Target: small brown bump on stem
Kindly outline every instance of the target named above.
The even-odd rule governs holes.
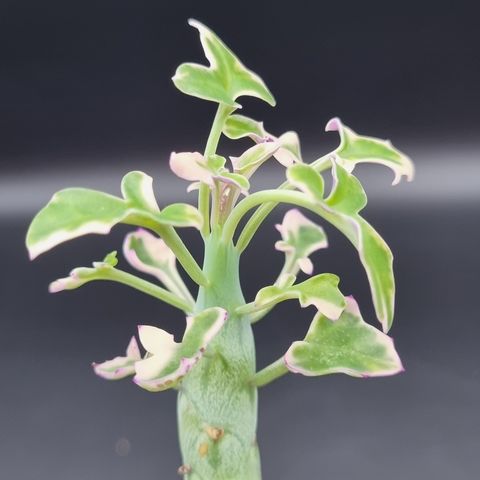
[[[183,476],[188,474],[191,473],[192,469],[189,465],[182,465],[178,468],[177,473],[177,474]]]
[[[201,457],[205,457],[208,453],[209,447],[208,443],[204,443],[206,442],[200,444],[198,451]]]
[[[211,439],[216,442],[217,441],[221,439],[224,435],[224,429],[210,426],[207,426],[205,430],[210,439]]]

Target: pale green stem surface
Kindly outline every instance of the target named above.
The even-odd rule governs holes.
[[[209,281],[209,286],[200,288],[196,308],[198,312],[208,307],[217,306],[225,308],[229,315],[224,327],[207,348],[206,354],[184,379],[179,387],[178,400],[178,422],[180,443],[186,480],[261,480],[260,458],[256,441],[257,417],[257,390],[252,381],[255,374],[255,351],[253,335],[249,319],[235,314],[237,307],[244,304],[239,278],[239,255],[231,243],[223,243],[217,229],[206,241],[204,269]],[[211,435],[212,431],[221,433],[218,437]]]

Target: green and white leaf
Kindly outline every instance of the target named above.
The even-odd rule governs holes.
[[[335,373],[342,373],[356,377],[372,377],[393,375],[403,371],[402,363],[394,347],[392,339],[363,320],[355,300],[347,296],[347,306],[338,320],[333,322],[320,313],[316,315],[304,340],[294,342],[284,356],[284,363],[290,371],[308,376],[317,376]]]
[[[201,43],[206,57],[209,63],[209,67],[193,63],[183,63],[178,67],[172,80],[177,88],[185,94],[227,105],[237,109],[241,106],[235,101],[241,96],[251,96],[261,99],[274,107],[275,99],[259,76],[245,67],[235,55],[214,32],[196,20],[190,19],[188,23],[199,31]]]
[[[176,203],[167,206],[163,209],[155,216],[155,220],[162,224],[169,225],[176,227],[193,227],[200,229],[203,222],[203,218],[197,208],[189,204],[183,203]]]
[[[132,208],[144,210],[150,212],[155,213],[160,211],[153,190],[153,178],[140,171],[133,171],[126,174],[123,178],[121,184],[121,191],[124,199]]]
[[[332,192],[326,200],[323,199],[323,178],[309,165],[294,165],[287,170],[287,178],[296,187],[304,192],[314,205],[314,210],[345,234],[357,249],[368,277],[377,316],[383,327],[384,331],[388,331],[392,324],[394,312],[395,286],[393,272],[393,256],[387,244],[368,222],[363,219],[358,213],[367,203],[366,195],[359,181],[341,166],[333,162],[332,170],[334,181]]]
[[[228,115],[223,128],[223,133],[229,138],[235,140],[247,137],[249,137],[256,143],[260,143],[270,138],[271,136],[264,128],[263,122],[259,122],[243,115],[237,114]]]
[[[324,181],[322,175],[309,165],[307,164],[297,164],[299,165],[294,165],[287,170],[287,178],[292,185],[305,193],[315,202],[323,200],[324,192]]]
[[[49,284],[49,293],[56,293],[65,290],[73,290],[93,280],[103,279],[115,270],[115,267],[118,263],[116,251],[112,251],[100,262],[93,262],[93,267],[79,267],[72,270],[68,277],[58,279]]]
[[[123,223],[142,226],[154,224],[174,226],[192,226],[196,228],[200,228],[202,221],[200,214],[193,206],[182,204],[173,205],[160,211],[156,202],[152,187],[152,178],[144,173],[136,171],[127,174],[122,181],[122,191],[124,198],[120,198],[115,196],[94,190],[79,188],[70,188],[57,192],[43,209],[35,216],[28,230],[26,243],[31,259],[63,242],[91,233],[108,234],[115,224]]]
[[[260,310],[268,308],[280,302],[290,299],[298,299],[302,308],[313,305],[328,318],[332,320],[337,320],[345,307],[345,301],[344,297],[338,288],[339,279],[336,275],[330,274],[320,274],[298,284],[283,287],[274,285],[261,289],[257,294],[254,303],[255,309]]]
[[[135,232],[129,233],[126,237],[123,244],[123,252],[125,257],[131,266],[142,272],[152,275],[165,285],[168,290],[194,304],[194,301],[191,295],[180,276],[176,267],[176,258],[173,252],[165,243],[162,239],[157,237],[145,230],[140,229]]]
[[[248,169],[248,165],[252,165],[256,168],[267,159],[273,155],[278,162],[287,167],[295,163],[302,163],[302,158],[299,138],[296,132],[289,131],[277,137],[269,133],[264,129],[263,122],[259,122],[243,115],[233,114],[227,118],[222,132],[229,138],[236,139],[247,137],[251,138],[258,145],[273,143],[266,150],[272,150],[272,153],[263,159],[261,154],[262,150],[254,147],[246,151],[242,156],[237,159],[233,158],[239,166],[239,168]],[[256,155],[260,156],[260,160],[255,158]]]
[[[244,175],[236,173],[231,173],[228,171],[224,170],[215,178],[223,183],[233,185],[240,189],[241,192],[245,195],[247,195],[250,188],[250,183],[248,179]]]
[[[239,157],[230,157],[233,167],[235,172],[243,175],[249,177],[266,161],[276,153],[280,147],[280,143],[276,141],[260,143],[248,149]]]
[[[299,268],[305,273],[311,275],[313,271],[313,265],[309,257],[315,251],[328,247],[328,241],[324,229],[307,218],[297,209],[291,209],[285,214],[282,224],[276,225],[277,230],[281,233],[282,240],[275,242],[275,248],[285,253],[286,257],[286,265],[292,265],[291,272],[296,274]]]
[[[187,326],[181,343],[175,342],[172,335],[158,328],[150,326],[139,326],[139,334],[140,340],[147,353],[146,358],[137,362],[135,366],[136,374],[133,381],[141,387],[149,391],[156,392],[175,387],[178,383],[194,366],[202,357],[209,344],[221,330],[227,318],[227,311],[221,308],[215,307],[206,310],[192,317],[187,317]]]
[[[105,361],[101,363],[93,363],[92,366],[96,374],[101,377],[108,380],[119,380],[135,374],[135,363],[141,359],[139,348],[135,337],[132,337],[128,345],[125,356],[118,356],[110,360]]]
[[[414,166],[410,158],[394,147],[389,140],[383,140],[372,137],[358,135],[351,129],[343,124],[339,118],[333,118],[326,124],[326,131],[338,131],[340,135],[340,145],[334,152],[337,162],[344,167],[347,171],[352,172],[357,163],[375,163],[382,164],[388,167],[393,171],[395,176],[392,185],[398,184],[404,175],[409,182],[413,179],[414,173]]]

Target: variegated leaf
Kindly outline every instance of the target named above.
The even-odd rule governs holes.
[[[287,257],[286,264],[294,263],[295,274],[297,269],[301,269],[305,273],[311,275],[313,271],[313,265],[309,257],[315,251],[328,247],[328,242],[324,229],[308,219],[297,209],[291,209],[285,214],[282,224],[275,225],[281,235],[282,240],[275,242],[275,248],[285,253]]]
[[[121,186],[122,195],[131,208],[144,210],[151,213],[159,212],[159,208],[153,191],[153,178],[140,171],[133,171],[126,174],[122,179]]]
[[[287,177],[292,184],[304,192],[316,207],[316,211],[345,234],[357,249],[368,277],[377,316],[383,327],[384,331],[388,331],[393,321],[394,309],[395,287],[392,264],[393,256],[388,246],[378,233],[357,213],[367,204],[366,195],[359,181],[342,167],[334,162],[332,171],[334,179],[334,184],[331,193],[327,199],[323,200],[323,181],[318,173],[309,165],[295,165],[287,170]]]
[[[240,168],[246,169],[249,164],[256,168],[267,159],[273,155],[278,162],[287,167],[297,162],[301,164],[302,158],[299,138],[296,132],[290,131],[285,133],[278,138],[265,130],[262,122],[258,122],[248,117],[236,114],[232,114],[227,119],[224,126],[223,131],[228,138],[235,139],[250,137],[256,144],[274,143],[267,148],[273,152],[264,159],[256,159],[254,153],[259,152],[257,155],[261,156],[262,149],[254,147],[248,150],[239,158],[232,158],[232,162],[236,162]]]
[[[257,309],[261,309],[268,308],[282,301],[290,299],[298,299],[302,308],[313,305],[329,319],[334,320],[338,319],[345,306],[345,301],[344,297],[338,288],[339,279],[336,275],[330,274],[319,274],[303,282],[289,286],[271,286],[263,288],[257,293],[254,304]]]
[[[200,40],[206,57],[209,63],[209,67],[193,63],[185,63],[180,65],[172,79],[176,87],[185,94],[231,106],[235,108],[241,107],[236,101],[239,96],[251,96],[261,99],[273,106],[275,105],[275,99],[260,77],[245,67],[229,48],[220,40],[216,34],[198,21],[190,19],[189,24],[200,32]]]
[[[305,164],[301,164],[293,166],[287,170],[287,178],[291,184],[305,193],[315,202],[323,200],[324,190],[324,181],[322,175],[309,165]]]
[[[233,185],[239,188],[243,194],[247,194],[250,187],[250,183],[246,177],[239,173],[230,173],[224,166],[226,159],[219,155],[211,155],[208,159],[198,152],[185,152],[179,153],[173,152],[170,157],[170,168],[178,177],[194,182],[186,189],[189,191],[196,189],[202,183],[206,184],[210,189],[214,187],[216,181],[229,185]]]
[[[148,353],[147,357],[135,364],[136,373],[134,380],[140,387],[153,392],[161,391],[176,386],[180,381],[202,357],[208,345],[220,331],[226,321],[227,313],[224,309],[216,307],[206,310],[192,317],[187,317],[187,326],[181,343],[176,343],[171,335],[164,331],[155,327],[147,326],[139,326],[140,341]]]
[[[155,236],[142,228],[134,232],[129,233],[124,240],[123,249],[124,255],[128,262],[135,268],[140,271],[154,276],[165,285],[167,289],[181,297],[193,302],[190,294],[179,274],[176,265],[176,258],[171,250],[162,239]]]
[[[223,133],[229,138],[235,140],[242,138],[249,137],[256,143],[260,143],[270,139],[271,136],[264,128],[263,122],[259,122],[243,115],[237,114],[231,114],[226,120],[223,129]]]
[[[365,162],[382,164],[388,167],[393,171],[395,176],[392,185],[398,184],[404,175],[409,182],[413,179],[414,173],[414,166],[410,158],[397,149],[387,140],[383,140],[372,137],[362,136],[357,134],[351,129],[343,124],[339,118],[333,118],[326,124],[326,131],[338,131],[340,135],[340,145],[335,151],[337,162],[345,168],[349,172],[353,171],[356,164]]]
[[[96,374],[101,377],[108,380],[115,380],[122,379],[128,376],[135,374],[135,363],[141,359],[140,353],[136,339],[132,337],[127,348],[125,356],[118,356],[111,360],[100,363],[93,363],[92,366]]]
[[[328,318],[320,313],[316,315],[304,340],[294,342],[284,356],[285,364],[290,371],[308,376],[317,376],[335,373],[342,373],[357,377],[372,377],[393,375],[403,371],[402,363],[394,347],[392,339],[363,320],[354,298],[348,297],[346,307],[339,319],[335,322],[331,322]]]
[[[248,149],[239,157],[230,157],[235,172],[236,172],[249,177],[266,161],[274,155],[280,147],[279,141],[268,142],[260,143]]]
[[[197,208],[189,204],[183,203],[176,203],[167,206],[158,213],[154,219],[160,223],[177,227],[193,227],[200,229],[203,222],[203,218]]]
[[[65,189],[56,193],[45,207],[35,216],[28,230],[26,243],[31,259],[63,242],[91,233],[108,234],[115,225],[121,223],[139,225],[156,223],[165,225],[182,226],[193,226],[200,229],[202,220],[198,211],[192,206],[182,204],[168,207],[161,212],[156,202],[152,187],[152,178],[144,173],[136,171],[127,174],[122,181],[122,187],[123,199],[118,197],[94,190],[78,188]]]
[[[206,184],[210,187],[213,187],[214,183],[213,174],[209,167],[205,158],[200,152],[172,152],[170,156],[169,165],[174,174],[183,179],[194,182],[201,182]]]
[[[111,271],[112,271],[117,264],[117,251],[112,251],[100,262],[93,262],[93,267],[79,267],[72,270],[68,277],[58,279],[50,283],[49,288],[49,293],[56,293],[65,290],[73,290],[91,281],[104,278]]]

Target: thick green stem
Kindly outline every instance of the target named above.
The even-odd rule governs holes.
[[[261,480],[259,455],[256,440],[257,416],[257,389],[252,381],[255,374],[255,352],[253,335],[248,318],[234,314],[237,308],[245,303],[239,281],[239,256],[232,244],[223,242],[216,229],[206,241],[204,270],[210,285],[200,288],[196,308],[196,312],[217,305],[228,310],[229,316],[223,329],[209,346],[204,357],[184,379],[179,389],[178,400],[178,417],[179,433],[185,476],[189,480]]]

